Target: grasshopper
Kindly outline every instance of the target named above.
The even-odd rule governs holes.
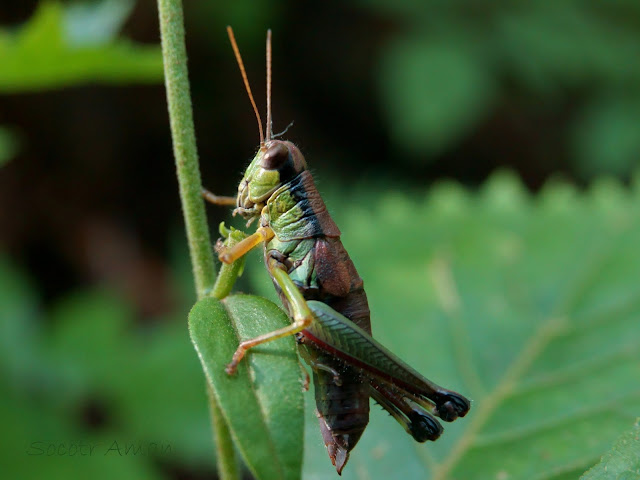
[[[449,422],[466,415],[470,407],[470,401],[458,393],[442,388],[425,378],[377,342],[371,335],[370,312],[362,281],[340,240],[340,231],[328,212],[300,150],[291,142],[276,139],[272,133],[271,106],[271,30],[267,34],[267,110],[266,135],[263,135],[262,123],[232,30],[228,26],[228,34],[259,126],[260,146],[239,184],[237,197],[222,197],[203,190],[204,199],[218,205],[235,205],[234,214],[240,214],[249,224],[259,219],[257,230],[233,246],[218,245],[219,259],[229,265],[256,247],[263,246],[265,264],[278,294],[292,321],[292,325],[241,342],[225,370],[232,375],[248,350],[260,344],[290,335],[296,335],[301,355],[312,368],[317,413],[324,442],[333,465],[340,474],[369,421],[369,397],[373,399],[392,415],[416,441],[436,440],[444,430],[434,416]]]

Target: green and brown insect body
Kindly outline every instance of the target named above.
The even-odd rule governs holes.
[[[267,75],[267,136],[263,138],[261,122],[232,32],[229,27],[229,34],[260,128],[260,147],[240,183],[235,201],[228,197],[218,197],[205,191],[203,196],[213,203],[222,205],[237,204],[234,212],[242,215],[250,223],[258,218],[260,223],[255,233],[219,252],[221,261],[230,265],[255,247],[263,246],[265,263],[278,293],[293,322],[290,326],[241,342],[226,370],[231,375],[247,351],[256,345],[292,334],[297,335],[303,356],[312,367],[316,394],[316,406],[322,435],[332,462],[340,474],[351,451],[364,431],[369,419],[369,397],[373,398],[395,418],[417,441],[435,440],[443,430],[433,416],[449,421],[466,414],[471,404],[463,396],[435,385],[403,362],[372,338],[368,304],[362,281],[340,240],[340,231],[328,213],[298,148],[290,142],[272,139],[270,121],[270,74]],[[267,71],[270,72],[270,32],[267,33]]]
[[[291,142],[271,141],[263,146],[248,169],[247,177],[279,182],[289,179],[286,183],[273,185],[261,184],[259,189],[252,189],[252,181],[243,181],[239,190],[237,211],[250,221],[260,212],[260,228],[271,231],[273,236],[264,243],[265,262],[272,275],[274,285],[285,307],[293,319],[292,293],[285,291],[279,271],[284,273],[295,290],[300,292],[314,320],[298,334],[299,341],[307,348],[306,356],[313,368],[317,412],[322,434],[332,461],[340,473],[368,422],[370,395],[384,408],[418,441],[435,440],[443,430],[432,414],[450,422],[470,409],[468,400],[458,394],[435,385],[396,357],[371,337],[370,316],[362,281],[339,238],[340,232],[328,213],[299,150]],[[266,164],[273,168],[269,175],[260,172]]]
[[[340,231],[330,216],[309,172],[305,170],[298,172],[290,167],[291,161],[282,159],[284,174],[279,175],[281,179],[287,179],[292,172],[297,175],[272,193],[263,209],[261,225],[272,229],[275,235],[265,246],[265,262],[272,267],[284,270],[302,294],[305,300],[317,300],[348,317],[364,331],[370,332],[370,315],[362,281],[342,244],[339,239]],[[324,351],[316,349],[310,353],[314,357],[310,364],[323,367],[314,369],[313,374],[317,413],[324,441],[330,457],[338,472],[342,471],[349,454],[361,436],[368,422],[369,414],[369,387],[359,371]],[[285,156],[285,149],[293,152],[291,156],[301,156],[298,149],[290,143],[273,141],[266,151]],[[290,313],[289,300],[274,278],[274,285],[284,305]],[[340,380],[336,383],[335,375],[330,371],[338,371]]]

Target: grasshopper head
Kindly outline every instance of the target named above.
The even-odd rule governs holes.
[[[251,220],[259,216],[267,201],[275,191],[298,175],[306,169],[306,162],[300,150],[290,141],[270,140],[263,144],[248,167],[238,188],[237,207],[234,212],[240,213],[244,218]]]

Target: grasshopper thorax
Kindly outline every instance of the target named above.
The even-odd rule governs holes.
[[[245,219],[250,220],[259,216],[268,199],[272,196],[275,191],[295,178],[307,168],[304,157],[298,148],[291,141],[269,140],[262,145],[248,167],[243,178],[238,187],[237,205],[236,212],[242,215]]]

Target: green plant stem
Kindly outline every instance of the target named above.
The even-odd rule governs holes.
[[[197,295],[198,299],[202,299],[213,286],[216,274],[203,201],[201,194],[202,189],[198,163],[189,86],[182,6],[181,0],[158,0],[158,5],[167,97],[174,153],[181,200]],[[238,470],[230,434],[214,395],[208,386],[208,393],[211,416],[217,448],[217,458],[219,477],[224,480],[235,480],[239,478]]]
[[[182,206],[198,298],[203,298],[215,282],[215,273],[214,262],[202,195],[202,189],[198,163],[189,86],[181,0],[158,0],[166,89],[174,152]]]
[[[209,406],[216,448],[216,457],[218,461],[217,465],[219,478],[223,480],[238,480],[239,476],[235,450],[233,444],[227,424],[223,416],[208,379],[207,380],[207,390],[209,401]]]

